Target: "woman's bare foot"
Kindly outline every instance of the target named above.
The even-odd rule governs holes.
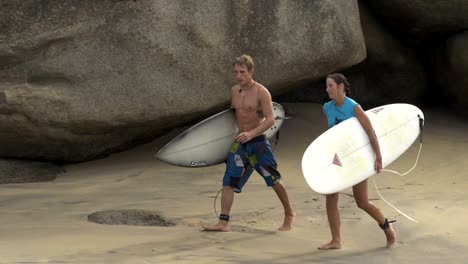
[[[393,247],[397,245],[396,234],[393,228],[392,229],[392,224],[389,224],[389,227],[384,230],[385,236],[386,234],[387,243],[387,247]]]
[[[208,226],[204,225],[203,226],[203,230],[206,231],[210,231],[225,232],[229,232],[230,230],[229,225],[227,221],[220,221],[216,224]]]
[[[296,213],[293,213],[289,215],[285,215],[284,221],[283,224],[278,230],[283,231],[290,231],[293,227],[294,222],[296,215]]]
[[[341,249],[341,243],[338,241],[333,241],[332,239],[332,241],[317,248],[320,250],[326,250],[337,249]]]

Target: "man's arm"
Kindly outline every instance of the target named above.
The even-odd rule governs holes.
[[[231,88],[231,103],[230,108],[235,108],[234,105],[234,97],[237,90],[237,85],[236,85],[232,87]]]

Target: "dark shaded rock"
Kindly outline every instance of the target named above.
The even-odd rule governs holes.
[[[465,31],[450,38],[437,48],[435,61],[438,85],[440,90],[436,94],[442,94],[443,96],[458,113],[466,119],[468,115],[468,35],[468,31]]]
[[[65,172],[64,168],[60,166],[51,163],[45,162],[30,161],[24,160],[20,160],[0,159],[0,184],[15,183],[23,183],[40,182],[51,181],[55,180],[57,175],[61,173]]]
[[[371,107],[391,103],[404,103],[421,104],[426,87],[426,76],[423,67],[414,53],[411,48],[407,47],[399,40],[388,32],[369,11],[364,4],[360,4],[360,8],[361,22],[366,43],[367,57],[362,63],[342,71],[348,79],[351,85],[351,97],[367,107]],[[291,102],[306,102],[323,103],[329,100],[325,90],[325,81],[323,77],[319,82],[314,82],[301,89],[282,96],[278,96],[275,100]]]
[[[372,10],[379,16],[379,20],[385,23],[392,30],[399,33],[402,38],[406,38],[408,41],[419,43],[425,45],[423,41],[429,39],[436,37],[445,36],[468,28],[468,6],[466,0],[369,0],[361,0],[369,5]]]

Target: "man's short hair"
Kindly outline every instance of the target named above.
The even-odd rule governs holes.
[[[254,62],[252,57],[248,55],[244,54],[239,57],[237,57],[233,63],[233,66],[238,65],[245,65],[249,71],[253,69],[254,69]]]

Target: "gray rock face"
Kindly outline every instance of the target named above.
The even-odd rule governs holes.
[[[230,88],[234,83],[231,66],[232,59],[244,53],[251,54],[256,60],[256,79],[266,85],[274,95],[293,85],[319,78],[329,72],[356,64],[365,59],[365,46],[360,26],[357,2],[337,0],[311,1],[230,1],[208,0],[204,1],[158,0],[121,1],[113,0],[89,1],[3,0],[0,5],[0,157],[55,160],[71,162],[89,160],[151,140],[166,130],[228,106]]]

